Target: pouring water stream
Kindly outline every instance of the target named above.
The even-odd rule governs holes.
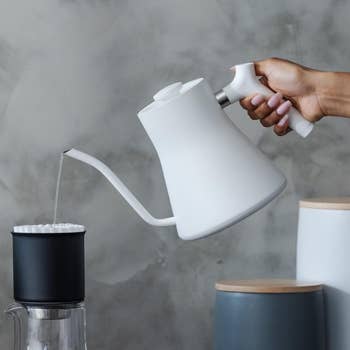
[[[64,155],[65,154],[61,153],[60,157],[58,173],[57,178],[55,194],[54,210],[53,223],[55,226],[57,219],[57,215],[59,196],[60,188],[62,173],[63,163],[64,159]]]

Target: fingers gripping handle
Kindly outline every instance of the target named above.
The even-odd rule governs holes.
[[[245,97],[258,93],[268,97],[275,93],[260,82],[255,73],[254,63],[245,63],[247,64],[235,65],[235,76],[232,82],[226,86],[223,90],[231,103],[233,103]],[[290,128],[297,132],[301,137],[307,137],[311,132],[313,130],[314,124],[308,121],[300,114],[298,110],[292,107],[288,113],[289,117],[289,124]]]

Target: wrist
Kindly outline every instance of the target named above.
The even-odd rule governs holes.
[[[319,104],[322,111],[323,115],[334,116],[341,116],[350,117],[350,92],[349,85],[350,75],[349,73],[335,72],[329,72],[315,71],[314,74],[315,88],[315,92],[318,99]]]
[[[337,108],[338,104],[336,100],[335,90],[336,86],[336,73],[332,72],[313,71],[313,76],[314,90],[318,100],[319,106],[323,116],[329,116],[338,114]]]

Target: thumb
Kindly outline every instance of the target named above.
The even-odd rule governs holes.
[[[262,60],[254,62],[256,75],[260,76],[264,76],[267,77],[269,73],[269,64],[268,60]]]

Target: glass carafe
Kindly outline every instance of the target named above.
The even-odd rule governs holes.
[[[13,350],[86,350],[85,313],[85,309],[82,303],[77,304],[61,305],[45,307],[46,306],[32,306],[15,303],[8,307],[6,313],[13,318],[14,322]]]

